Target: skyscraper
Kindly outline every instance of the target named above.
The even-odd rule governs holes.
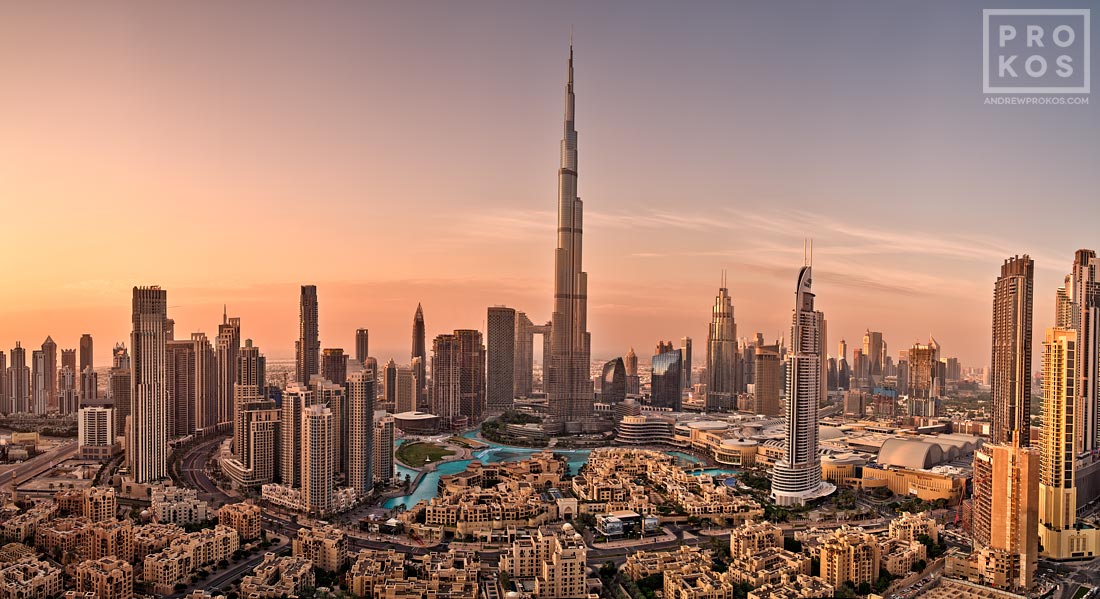
[[[116,344],[113,353],[113,365],[108,374],[108,396],[114,405],[114,424],[112,428],[116,435],[124,435],[126,422],[132,413],[132,389],[131,384],[132,380],[131,361],[127,348],[122,344]]]
[[[1076,450],[1075,446],[1078,436],[1075,428],[1081,424],[1075,417],[1080,406],[1077,388],[1083,381],[1077,373],[1077,331],[1071,328],[1048,328],[1045,336],[1042,368],[1043,382],[1042,430],[1040,437],[1041,462],[1039,484],[1039,525],[1038,534],[1043,556],[1053,559],[1065,559],[1097,554],[1100,549],[1100,530],[1090,527],[1077,527]]]
[[[990,381],[993,410],[991,441],[995,443],[1017,443],[1021,446],[1030,446],[1031,363],[1032,357],[1032,317],[1034,262],[1025,254],[1005,260],[994,286],[991,369]]]
[[[472,330],[457,330],[452,334],[438,335],[433,342],[432,375],[432,409],[448,426],[457,427],[480,421],[483,416],[485,401],[485,349],[482,344],[480,331]]]
[[[551,321],[550,355],[544,358],[544,370],[551,421],[547,427],[550,431],[575,433],[593,427],[593,390],[590,375],[590,334],[587,330],[587,274],[582,269],[582,223],[583,205],[577,193],[578,164],[573,73],[573,50],[571,44],[565,93],[564,135],[561,144],[558,195],[557,246],[555,251],[554,306]]]
[[[1015,444],[993,443],[980,448],[974,452],[972,536],[978,551],[1000,554],[996,561],[1008,565],[1004,586],[1022,590],[1031,589],[1038,562],[1038,533],[1040,452],[1036,449]]]
[[[761,414],[772,417],[780,416],[783,412],[782,401],[782,390],[783,384],[782,367],[778,344],[769,346],[759,345],[754,348],[754,386],[755,412]]]
[[[302,434],[301,445],[302,452],[301,456],[302,498],[304,506],[310,514],[326,515],[331,509],[334,484],[333,415],[331,409],[319,404],[309,406],[303,411],[301,429]]]
[[[374,373],[365,370],[352,373],[348,382],[348,435],[344,442],[347,446],[348,459],[347,474],[348,485],[356,489],[360,496],[365,496],[373,489],[374,473],[374,451],[375,427],[374,422],[376,389]]]
[[[191,342],[194,346],[195,358],[196,391],[194,415],[196,430],[212,429],[217,425],[218,385],[218,370],[215,350],[205,333],[196,332],[191,334]]]
[[[86,333],[81,336],[79,343],[79,363],[76,371],[81,377],[88,367],[94,368],[93,338],[90,334]],[[79,388],[83,389],[86,385],[82,380]]]
[[[511,408],[513,403],[516,329],[516,310],[502,306],[488,307],[487,324],[487,389],[486,393],[487,407],[490,412],[502,412]]]
[[[740,371],[738,360],[737,331],[734,316],[734,309],[726,285],[725,272],[712,311],[712,320],[708,331],[707,350],[707,392],[706,407],[708,411],[733,410],[739,386],[738,375]]]
[[[1069,286],[1066,290],[1070,302],[1068,326],[1077,332],[1076,374],[1079,379],[1076,388],[1078,409],[1077,413],[1078,425],[1076,432],[1077,452],[1089,451],[1100,447],[1098,416],[1100,409],[1100,324],[1100,283],[1096,273],[1100,266],[1094,250],[1080,249],[1076,252],[1071,274],[1066,278]]]
[[[131,337],[132,359],[131,390],[132,406],[132,438],[127,439],[127,446],[133,451],[129,458],[135,483],[149,483],[165,478],[167,474],[169,407],[166,360],[166,291],[156,286],[150,287],[134,287],[132,316],[133,328]]]
[[[347,356],[341,348],[325,348],[321,354],[320,373],[322,377],[336,384],[344,384],[348,379],[348,365]]]
[[[76,413],[80,407],[80,393],[76,386],[78,379],[73,369],[70,366],[66,365],[60,368],[58,374],[58,412],[64,415]]]
[[[621,358],[616,358],[604,364],[602,371],[599,397],[600,403],[610,404],[614,405],[620,403],[625,400],[627,391],[627,377],[623,359]]]
[[[47,411],[55,411],[58,409],[57,386],[57,372],[58,368],[57,355],[57,346],[50,336],[48,336],[42,345],[44,374],[45,381],[46,403]]]
[[[943,393],[944,382],[940,365],[940,347],[934,338],[930,338],[928,344],[916,344],[908,351],[907,372],[908,378],[909,416],[934,417],[938,415],[939,409],[939,399]]]
[[[683,337],[681,340],[681,351],[683,359],[682,384],[684,391],[690,391],[692,387],[692,339],[689,337]]]
[[[219,324],[216,342],[217,378],[217,420],[218,424],[233,422],[235,409],[234,387],[237,383],[238,361],[241,339],[240,318],[231,318],[227,317],[227,311],[223,310],[223,323]]]
[[[638,373],[638,362],[636,354],[632,346],[624,358],[624,364],[627,384],[626,391],[628,395],[636,395],[640,393],[640,379]]]
[[[396,473],[394,456],[395,452],[395,419],[384,411],[380,410],[375,412],[373,419],[374,424],[373,445],[373,476],[376,481],[388,482],[394,479]]]
[[[426,393],[427,382],[425,377],[427,361],[426,356],[426,338],[424,316],[421,304],[418,303],[412,326],[411,361],[417,390],[416,399],[417,409],[427,406]]]
[[[14,348],[10,352],[10,365],[8,369],[8,397],[11,404],[12,413],[30,412],[31,383],[30,370],[26,363],[26,357],[25,350],[17,340]]]
[[[283,484],[290,487],[299,487],[302,483],[302,421],[305,410],[313,404],[313,391],[307,386],[293,383],[284,390],[282,399],[280,425],[280,477]]]
[[[824,377],[822,362],[826,340],[823,313],[814,310],[814,299],[810,266],[803,266],[799,274],[796,291],[796,301],[791,328],[791,353],[787,359],[787,403],[785,423],[784,456],[778,460],[773,471],[772,496],[779,506],[803,505],[809,500],[827,495],[836,489],[832,484],[822,481],[820,457],[818,451],[818,404],[824,400]]]
[[[348,460],[349,414],[348,397],[344,385],[331,382],[319,375],[314,375],[311,381],[310,387],[313,393],[313,403],[328,407],[332,413],[332,430],[333,470],[335,475],[347,474]],[[373,370],[362,370],[369,373],[373,376]]]
[[[302,384],[308,384],[312,375],[319,373],[319,359],[320,345],[318,333],[318,301],[316,285],[302,285],[300,295],[300,310],[299,337],[296,343],[296,380]]]
[[[656,408],[666,408],[675,411],[682,411],[683,376],[682,371],[683,365],[682,350],[675,350],[663,351],[652,357],[651,364],[651,405]],[[658,349],[662,349],[659,343]]]
[[[0,351],[0,414],[8,414],[12,412],[12,408],[9,393],[8,371],[7,364],[7,355],[2,351]]]
[[[31,378],[32,386],[32,407],[31,412],[38,414],[46,414],[48,409],[47,398],[48,389],[46,383],[46,364],[45,353],[41,350],[32,350],[32,357]]]
[[[196,345],[192,340],[170,340],[166,342],[167,376],[167,384],[169,399],[169,436],[178,437],[194,434],[196,428],[196,408],[198,401],[198,381]]]
[[[361,364],[365,364],[367,359],[369,356],[369,331],[365,328],[360,328],[356,330],[355,337],[355,359]]]
[[[881,382],[881,378],[883,373],[883,366],[885,355],[885,343],[881,332],[871,331],[867,329],[863,338],[863,348],[862,353],[867,363],[867,374],[876,383]]]

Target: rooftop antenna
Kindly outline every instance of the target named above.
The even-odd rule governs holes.
[[[813,267],[812,266],[813,252],[813,242],[812,237],[809,241],[809,266]]]
[[[808,265],[808,240],[804,238],[804,266]]]

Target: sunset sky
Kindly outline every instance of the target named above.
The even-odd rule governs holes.
[[[457,328],[483,328],[487,306],[506,303],[540,322],[550,319],[558,156],[569,29],[575,38],[580,194],[585,203],[585,253],[594,357],[614,358],[633,346],[645,360],[658,340],[693,336],[698,367],[721,270],[727,269],[740,335],[787,335],[804,238],[813,237],[816,302],[828,321],[830,352],[842,336],[855,348],[866,328],[884,331],[892,355],[931,334],[966,366],[988,365],[993,282],[1004,257],[1028,252],[1036,261],[1035,343],[1053,320],[1053,297],[1078,247],[1100,247],[1100,116],[1095,106],[984,106],[981,82],[982,7],[1029,6],[1011,2],[868,2],[558,3],[554,2],[104,3],[21,2],[0,4],[0,198],[5,256],[0,297],[0,348],[37,347],[48,334],[67,349],[86,331],[95,337],[97,365],[109,364],[111,344],[129,339],[130,288],[155,283],[166,288],[178,338],[199,329],[214,337],[224,304],[271,359],[293,356],[299,284],[318,285],[322,347],[353,348],[354,329],[368,326],[374,356],[408,362],[412,315],[421,301],[430,337]]]

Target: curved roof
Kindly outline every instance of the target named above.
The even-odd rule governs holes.
[[[688,423],[687,426],[692,429],[701,430],[723,430],[729,428],[728,423],[716,420],[701,420]]]
[[[819,438],[823,440],[828,440],[841,438],[846,436],[846,432],[837,427],[827,426],[819,426]]]
[[[440,418],[438,416],[428,413],[416,411],[408,411],[393,415],[393,418],[405,421],[416,420],[427,420]]]
[[[917,469],[927,469],[944,461],[944,450],[937,444],[927,443],[917,440],[890,438],[883,443],[877,458],[877,464]]]

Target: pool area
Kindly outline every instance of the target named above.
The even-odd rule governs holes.
[[[472,460],[454,460],[440,463],[436,470],[425,475],[413,494],[391,498],[382,505],[387,509],[399,506],[409,508],[422,500],[429,500],[438,494],[438,483],[442,475],[456,474],[465,470]],[[494,463],[520,461],[545,450],[537,448],[524,448],[500,445],[483,439],[477,440],[487,446],[472,451],[473,459],[485,463]],[[587,449],[555,449],[554,454],[566,457],[570,474],[576,475],[582,466],[587,463],[591,450]],[[705,459],[680,451],[670,451],[669,454],[698,467],[705,465]],[[738,470],[722,468],[704,468],[699,473],[714,476],[736,474]],[[397,475],[402,479],[407,475],[414,481],[420,472],[397,463]],[[462,434],[466,438],[477,438],[478,428]],[[406,439],[398,439],[395,444],[403,443]]]

